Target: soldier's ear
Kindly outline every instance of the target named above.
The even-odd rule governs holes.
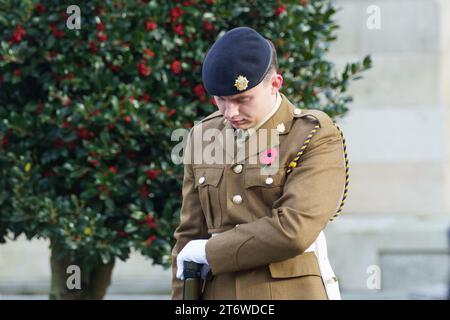
[[[281,89],[283,83],[283,79],[282,75],[278,73],[274,73],[274,74],[272,77],[271,82],[270,80],[272,94],[274,94]]]

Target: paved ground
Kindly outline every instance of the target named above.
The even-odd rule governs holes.
[[[159,300],[170,299],[169,295],[131,295],[129,294],[125,295],[115,294],[113,295],[107,295],[105,300]],[[47,295],[5,295],[0,294],[0,300],[49,300]]]
[[[360,291],[342,292],[342,299],[345,300],[430,300],[428,299],[441,300],[447,298],[447,292],[448,288],[445,286],[433,286],[431,287],[421,288],[413,292],[397,291]],[[112,292],[105,297],[105,300],[165,300],[170,299],[170,294],[137,294]],[[10,293],[4,294],[0,293],[0,300],[47,300],[48,296],[44,294],[16,294]]]
[[[406,295],[403,293],[397,293],[394,292],[386,294],[363,294],[359,293],[345,294],[342,295],[343,300],[408,300],[412,299],[415,300],[440,299],[444,298],[441,296],[422,296]],[[105,300],[166,300],[170,299],[170,295],[134,295],[128,294],[124,295],[118,294],[106,295]],[[43,295],[0,295],[0,300],[47,300],[49,296]]]

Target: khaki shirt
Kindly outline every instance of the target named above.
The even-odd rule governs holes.
[[[205,118],[191,129],[186,147],[180,224],[175,232],[176,243],[172,251],[173,274],[172,285],[172,299],[182,299],[183,282],[175,277],[177,253],[192,239],[209,239],[206,245],[206,256],[211,269],[210,275],[204,284],[204,299],[327,299],[314,252],[305,252],[338,209],[344,194],[346,171],[343,142],[340,132],[330,117],[320,110],[296,109],[283,93],[281,104],[272,117],[261,125],[253,136],[264,142],[251,147],[251,138],[247,139],[244,146],[238,147],[233,140],[231,144],[225,139],[202,139],[202,134],[210,129],[224,134],[233,128],[218,111]],[[277,164],[270,174],[263,173],[261,162],[253,162],[269,147],[278,149]],[[198,143],[204,151],[223,151],[223,163],[211,163],[208,158],[193,161],[198,152]],[[285,174],[289,164],[307,139],[311,139],[299,160],[299,164],[289,175]],[[277,139],[269,134],[278,128]],[[311,132],[316,126],[320,126],[311,137]],[[240,149],[244,150],[244,155],[236,153]],[[214,237],[210,237],[214,233],[220,233]]]

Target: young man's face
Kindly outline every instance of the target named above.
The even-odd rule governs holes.
[[[282,85],[283,77],[279,74],[273,73],[269,81],[264,80],[256,86],[249,90],[242,93],[230,96],[214,96],[214,98],[218,108],[223,115],[231,124],[234,128],[247,129],[257,125],[273,108],[276,96],[276,93]]]

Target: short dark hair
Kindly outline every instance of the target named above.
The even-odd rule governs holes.
[[[269,42],[272,49],[272,60],[268,70],[263,80],[264,81],[269,81],[274,72],[278,72],[278,67],[279,69],[277,55],[276,49],[272,41],[267,39],[268,43]]]

